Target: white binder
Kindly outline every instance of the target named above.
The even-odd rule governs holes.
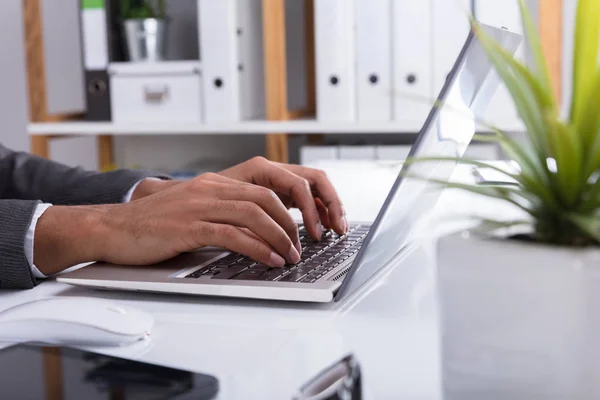
[[[476,19],[482,23],[498,27],[504,27],[514,32],[523,33],[519,6],[517,0],[499,3],[492,0],[476,0],[475,5],[475,13]],[[505,85],[501,83],[496,92],[487,110],[486,114],[483,118],[485,122],[490,123],[501,129],[509,130],[514,130],[521,126],[515,106]],[[525,59],[525,46],[521,45],[515,56],[518,59],[523,62]],[[482,127],[484,131],[489,129]]]
[[[406,121],[412,126],[422,126],[431,108],[433,100],[432,79],[433,64],[432,59],[432,17],[431,0],[421,0],[417,2],[413,0],[392,0],[393,40],[393,75],[394,85],[393,108],[395,121]]]
[[[392,117],[392,65],[391,0],[355,0],[356,34],[356,85],[357,121],[390,121]]]
[[[205,98],[204,116],[206,122],[234,122],[243,119],[264,115],[264,77],[262,43],[262,9],[260,0],[198,0],[200,57],[203,65],[203,91]]]
[[[467,38],[470,30],[469,15],[472,11],[471,6],[471,0],[432,0],[433,30],[433,47],[434,45],[433,58],[434,71],[433,78],[433,93],[439,93]],[[502,7],[507,1],[491,1]]]
[[[315,24],[316,90],[317,96],[317,120],[322,121],[356,121],[355,61],[354,50],[355,46],[354,37],[354,2],[347,0],[320,0],[314,2]]]

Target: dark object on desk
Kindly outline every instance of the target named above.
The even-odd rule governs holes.
[[[0,379],[0,399],[58,398],[65,400],[93,399],[162,400],[171,399],[184,400],[211,400],[217,395],[219,388],[218,380],[213,376],[133,361],[74,349],[39,347],[18,345],[0,351],[0,365],[3,369]],[[10,373],[4,369],[6,365],[11,365]],[[25,385],[20,377],[27,377]],[[44,374],[35,373],[37,370]]]
[[[349,355],[322,371],[300,389],[298,394],[292,400],[362,400],[362,387],[360,365],[353,355]]]

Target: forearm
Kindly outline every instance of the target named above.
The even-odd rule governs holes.
[[[37,268],[45,275],[52,275],[72,266],[82,263],[102,260],[103,256],[104,241],[108,234],[103,225],[103,220],[107,206],[52,206],[39,219],[35,230],[34,251],[34,262]]]

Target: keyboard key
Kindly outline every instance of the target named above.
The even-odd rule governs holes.
[[[316,282],[318,278],[307,276],[305,277],[298,282],[307,283],[312,283]]]
[[[237,261],[241,259],[242,258],[244,258],[238,254],[230,254],[216,261],[215,263],[221,263],[232,264]]]
[[[263,280],[262,277],[264,275],[265,271],[255,270],[250,269],[243,272],[233,278],[235,280]]]
[[[312,272],[315,268],[314,267],[306,266],[302,266],[304,267],[299,267],[292,270],[293,273],[308,273]],[[315,266],[316,268],[316,265]]]
[[[241,265],[234,265],[222,271],[221,271],[216,275],[211,278],[214,279],[230,279],[232,278],[241,272],[249,268]]]
[[[242,260],[232,265],[238,266],[251,267],[258,264],[256,261],[249,259],[242,259]]]
[[[296,282],[300,280],[305,276],[308,274],[304,273],[301,273],[291,272],[291,273],[283,277],[280,281],[285,282]]]
[[[186,276],[186,278],[197,278],[213,269],[211,268],[213,267],[209,265],[201,268],[193,272]]]
[[[282,276],[288,273],[287,271],[283,270],[280,268],[269,269],[271,270],[265,272],[260,276],[266,281],[273,281]]]
[[[270,269],[272,268],[268,266],[263,264],[256,263],[250,267],[250,270],[256,271],[260,271],[265,272]]]

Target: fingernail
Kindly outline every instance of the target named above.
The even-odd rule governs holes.
[[[340,225],[344,233],[348,232],[348,224],[347,220],[345,216],[342,216],[340,219]]]
[[[303,254],[302,253],[302,247],[299,241],[296,241],[295,243],[295,247],[298,252],[299,255]]]
[[[300,256],[298,252],[295,247],[292,246],[290,249],[289,254],[289,261],[293,264],[297,264],[300,260]]]
[[[322,236],[323,232],[324,229],[322,224],[319,221],[316,225],[316,228],[319,241],[320,240]]]
[[[270,265],[274,267],[282,267],[285,265],[285,261],[281,256],[274,252],[271,252],[270,257]]]

